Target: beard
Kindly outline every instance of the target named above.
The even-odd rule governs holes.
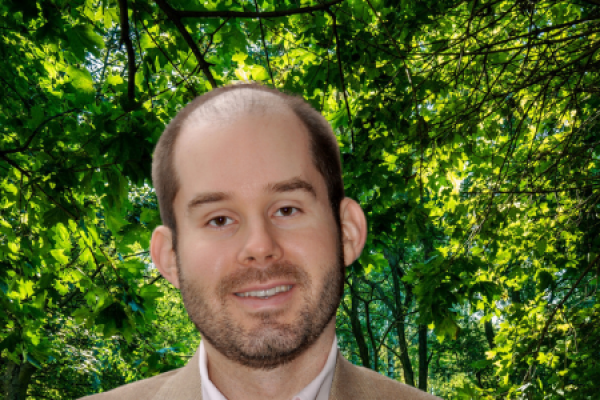
[[[340,241],[338,245],[336,261],[334,265],[322,266],[328,270],[317,298],[311,298],[311,289],[314,283],[303,269],[289,262],[276,263],[264,268],[247,268],[234,272],[220,281],[216,289],[216,304],[209,299],[214,296],[195,282],[186,280],[178,256],[177,263],[181,292],[185,307],[190,318],[201,334],[203,340],[207,340],[214,348],[230,360],[254,369],[272,369],[295,359],[316,342],[335,315],[343,294],[344,274],[343,254]],[[227,306],[233,307],[230,296],[235,290],[252,283],[262,283],[281,278],[294,281],[294,288],[303,293],[301,309],[294,323],[279,323],[276,318],[287,310],[257,312],[252,316],[257,323],[254,328],[249,329],[236,322]]]

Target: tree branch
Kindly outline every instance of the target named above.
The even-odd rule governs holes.
[[[197,92],[193,86],[188,80],[188,79],[179,69],[176,63],[172,60],[168,54],[157,41],[148,29],[144,21],[142,19],[142,26],[148,36],[152,41],[156,47],[170,63],[175,70],[179,73],[186,85],[195,96],[197,96]]]
[[[410,85],[413,99],[415,112],[417,116],[419,116],[419,112],[417,96],[416,90],[412,79],[412,75],[406,63],[406,57],[402,55],[402,52],[393,36],[391,34],[387,27],[383,22],[379,14],[369,0],[366,1],[369,7],[378,20],[381,25],[384,29],[387,35],[394,46],[398,54],[398,56],[402,61],[407,78]]]
[[[209,68],[209,63],[207,63],[194,40],[181,21],[182,16],[178,11],[174,9],[164,0],[156,0],[156,2],[167,16],[175,25],[192,51],[209,82],[213,88],[217,88],[218,86]]]
[[[180,10],[182,11],[172,10],[177,14],[179,18],[267,18],[282,17],[299,14],[309,13],[315,11],[326,10],[331,6],[341,3],[345,0],[334,0],[329,2],[313,6],[303,7],[288,10],[268,11],[263,12],[231,11],[192,11]],[[157,2],[164,2],[161,0],[157,0]]]
[[[526,190],[522,191],[518,190],[510,190],[504,191],[500,190],[484,191],[468,191],[463,193],[468,194],[529,194],[556,193],[565,192],[573,190],[580,190],[598,187],[598,185],[585,185],[585,186],[565,188],[548,190],[542,190],[544,189],[536,190]]]
[[[150,286],[152,285],[159,280],[163,278],[164,277],[160,274],[158,275],[151,280],[146,286]]]
[[[341,44],[337,30],[337,21],[335,13],[329,11],[330,14],[333,20],[333,33],[335,37],[336,43],[336,57],[338,62],[338,66],[340,77],[340,81],[341,87],[345,102],[348,118],[348,124],[350,129],[351,135],[351,141],[353,151],[355,148],[354,137],[354,133],[352,123],[352,117],[350,109],[346,90],[345,85],[343,69],[341,57],[341,52],[340,48]]]
[[[40,185],[32,181],[31,180],[31,184],[36,187],[53,203],[60,208],[74,220],[80,219],[74,214],[64,207],[60,202],[55,199],[43,189]],[[27,176],[31,179],[31,174],[27,171],[21,168],[19,164],[7,157],[0,153],[0,158],[4,159],[7,163],[11,165],[23,174]],[[79,210],[75,207],[79,211]]]
[[[561,301],[552,311],[546,323],[543,328],[534,353],[534,358],[537,357],[543,341],[548,331],[549,327],[552,322],[554,317],[559,309],[561,309],[564,304],[570,297],[586,275],[590,272],[595,265],[600,259],[600,254],[592,261],[591,261],[584,271],[580,275],[569,291],[564,297]],[[524,383],[531,377],[531,373],[532,369],[530,368],[527,373],[523,380]],[[532,366],[536,364],[532,364]]]
[[[0,76],[0,80],[1,80],[16,94],[23,103],[28,110],[31,107],[28,101],[22,96],[18,90],[7,81],[4,77]]]
[[[204,50],[203,55],[204,56],[206,55],[212,45],[214,38],[215,34],[220,30],[224,27],[223,26],[232,18],[226,18],[214,31],[209,34],[210,37],[208,42]]]
[[[275,87],[273,76],[270,64],[269,55],[267,46],[265,38],[264,30],[262,22],[262,20],[259,16],[258,18],[261,34],[261,36],[265,53],[268,71],[270,76],[273,87]],[[258,0],[254,0],[255,5],[257,13],[259,13],[259,9],[257,1]]]
[[[128,100],[132,103],[135,99],[135,75],[136,71],[135,54],[130,35],[128,16],[128,9],[127,0],[119,0],[121,32],[121,42],[125,44],[127,52],[128,64]]]
[[[31,135],[30,135],[25,143],[21,146],[17,148],[3,151],[0,151],[0,156],[13,153],[17,153],[25,151],[29,146],[35,137],[47,123],[57,118],[70,113],[77,111],[81,111],[82,110],[77,108],[75,109],[71,109],[61,113],[55,115],[48,118],[38,125]]]

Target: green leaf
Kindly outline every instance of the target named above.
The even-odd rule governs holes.
[[[540,291],[543,291],[550,287],[554,284],[554,279],[553,275],[548,272],[544,270],[538,272],[536,277],[537,279],[537,285]]]
[[[50,253],[55,260],[60,264],[68,264],[69,258],[64,254],[65,250],[63,249],[55,249],[50,251]]]
[[[12,13],[13,12],[21,12],[25,21],[31,20],[37,17],[39,12],[36,0],[10,0],[7,2]]]
[[[11,241],[12,242],[7,243],[7,245],[9,249],[12,253],[18,253],[20,248],[19,244]]]
[[[269,75],[265,68],[264,67],[255,65],[256,66],[252,66],[251,72],[253,80],[260,81],[267,80],[269,79]]]
[[[69,215],[64,211],[62,207],[55,206],[49,209],[43,215],[44,224],[48,226],[52,226],[62,222],[63,224],[68,223]]]
[[[140,43],[143,49],[149,49],[157,47],[151,37],[147,34],[142,34],[141,37]]]
[[[28,354],[27,353],[27,358],[26,356],[27,361],[38,369],[42,369],[42,367],[39,362],[32,356]]]
[[[16,348],[16,346],[20,341],[20,336],[16,333],[18,332],[13,332],[5,338],[0,343],[0,352],[1,352],[5,349],[6,349],[10,352],[14,352]]]
[[[478,370],[483,369],[493,364],[493,361],[491,360],[479,360],[477,361],[472,363],[471,366],[476,369]]]
[[[158,210],[148,209],[149,208],[144,208],[141,213],[140,218],[140,222],[145,223],[149,223],[157,221],[159,219],[159,215]]]
[[[44,111],[42,107],[38,105],[34,106],[31,111],[32,116],[30,126],[35,129],[36,128],[43,122],[44,118]]]
[[[543,239],[541,239],[536,242],[536,247],[537,251],[540,256],[543,256],[546,250],[547,246],[547,241]]]
[[[248,55],[244,53],[237,53],[233,55],[232,60],[236,62],[241,63],[243,64],[244,62],[248,57]]]
[[[93,94],[95,91],[91,74],[86,68],[77,68],[72,66],[68,66],[66,71],[68,75],[71,79],[71,84],[77,89],[85,94]]]
[[[59,245],[62,246],[66,246],[71,243],[70,242],[70,237],[68,229],[67,229],[63,223],[57,223],[54,228],[55,232],[54,238]]]
[[[18,189],[16,185],[12,184],[7,184],[3,186],[3,189],[4,191],[13,195],[16,196],[18,192]]]
[[[20,280],[19,283],[19,294],[21,299],[25,299],[33,295],[34,291],[33,290],[33,281],[29,280]]]
[[[66,33],[72,50],[76,57],[81,61],[85,61],[86,51],[89,52],[98,57],[100,54],[99,50],[104,48],[104,41],[102,37],[95,32],[93,26],[89,25],[78,25],[66,31]]]
[[[118,75],[110,75],[107,79],[107,81],[109,84],[114,86],[122,84],[124,81],[122,77]]]
[[[128,224],[128,221],[121,216],[117,211],[110,211],[106,213],[106,218],[105,220],[108,227],[114,235],[121,231],[122,227]]]
[[[151,285],[148,285],[143,287],[140,291],[140,296],[146,299],[154,299],[158,298],[163,297],[163,293],[160,290],[160,289],[155,286]]]

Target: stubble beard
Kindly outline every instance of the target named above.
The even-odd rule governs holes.
[[[207,299],[211,293],[207,293],[194,282],[186,280],[178,256],[177,262],[181,292],[185,307],[192,321],[201,334],[203,340],[207,340],[214,348],[230,360],[254,369],[272,369],[292,361],[314,344],[334,317],[343,295],[344,265],[341,245],[338,245],[336,261],[335,265],[323,266],[328,269],[321,290],[316,299],[311,299],[310,294],[313,283],[305,271],[296,265],[286,262],[273,264],[264,269],[249,268],[237,271],[221,280],[214,295],[220,305],[219,309]],[[303,306],[295,322],[288,324],[278,322],[276,318],[287,310],[261,312],[254,315],[257,321],[255,329],[246,329],[235,321],[228,310],[228,306],[232,307],[231,295],[235,289],[251,283],[263,283],[275,279],[291,279],[294,283],[294,289],[303,292]]]

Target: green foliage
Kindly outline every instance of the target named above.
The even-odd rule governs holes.
[[[160,279],[147,256],[149,237],[160,220],[150,180],[151,153],[162,129],[184,104],[211,88],[239,80],[255,80],[304,97],[331,121],[341,146],[347,195],[361,202],[369,222],[369,236],[363,256],[348,269],[346,292],[337,318],[341,350],[353,361],[447,398],[594,399],[600,374],[598,359],[599,317],[600,179],[598,67],[600,8],[596,2],[541,1],[355,0],[320,2],[289,0],[271,2],[223,1],[9,0],[1,3],[0,87],[0,308],[0,374],[21,384],[4,384],[4,398],[75,398],[181,366],[197,346],[199,335],[187,320],[179,296]]]

